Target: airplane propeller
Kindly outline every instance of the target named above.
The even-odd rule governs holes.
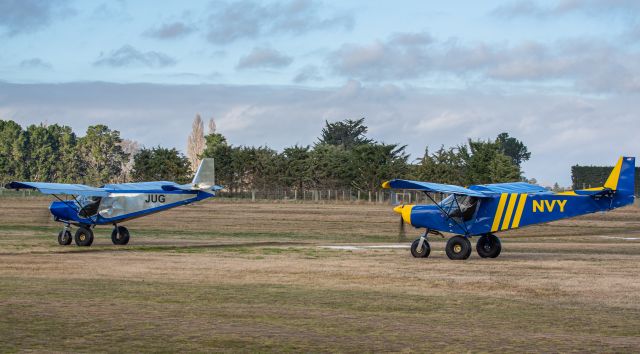
[[[405,222],[403,219],[401,212],[400,211],[399,226],[399,230],[398,235],[399,241],[403,241],[406,239],[406,235]],[[405,206],[401,205],[393,209],[397,212],[400,210]]]
[[[401,215],[400,218],[399,223],[400,221],[399,228],[399,240],[401,240],[401,241],[406,239],[406,234],[405,223]]]

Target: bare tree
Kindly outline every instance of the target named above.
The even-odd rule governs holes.
[[[216,133],[216,124],[214,118],[210,118],[210,119],[208,123],[208,134],[212,134]]]
[[[201,160],[199,156],[201,155],[205,148],[204,127],[203,122],[199,114],[197,114],[192,124],[192,132],[188,138],[187,151],[187,156],[191,164],[191,167],[194,172],[199,166]]]
[[[119,178],[119,182],[127,182],[131,180],[131,172],[133,168],[135,155],[141,150],[141,146],[137,141],[128,139],[123,139],[120,145],[124,153],[128,154],[128,160],[122,164],[121,172]]]

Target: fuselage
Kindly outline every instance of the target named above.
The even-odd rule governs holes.
[[[615,193],[610,196],[595,197],[586,195],[556,194],[550,192],[537,194],[515,193],[502,193],[490,198],[478,198],[474,211],[466,216],[451,216],[452,211],[447,209],[450,205],[408,205],[397,207],[395,211],[402,215],[404,221],[418,228],[426,228],[443,232],[467,235],[478,235],[499,232],[586,214],[607,211],[634,203],[634,194]]]
[[[164,191],[160,193],[156,191],[112,191],[107,196],[99,198],[83,198],[52,202],[49,208],[56,221],[66,222],[75,224],[94,225],[114,224],[170,209],[179,206],[185,205],[212,197],[214,194],[202,191]]]

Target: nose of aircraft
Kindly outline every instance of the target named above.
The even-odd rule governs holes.
[[[398,205],[400,206],[396,206],[393,210],[402,216],[402,218],[406,223],[411,225],[411,211],[414,206],[415,205]]]

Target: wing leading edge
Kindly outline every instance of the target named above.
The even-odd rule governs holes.
[[[44,194],[76,195],[85,196],[93,196],[106,197],[110,193],[103,189],[79,184],[46,183],[44,182],[22,182],[14,181],[4,186],[9,189],[35,189]]]
[[[465,195],[482,198],[490,197],[490,195],[477,191],[462,187],[453,185],[426,182],[407,180],[395,179],[383,183],[382,187],[386,189],[406,189],[423,191],[428,192],[434,192],[450,194]]]

